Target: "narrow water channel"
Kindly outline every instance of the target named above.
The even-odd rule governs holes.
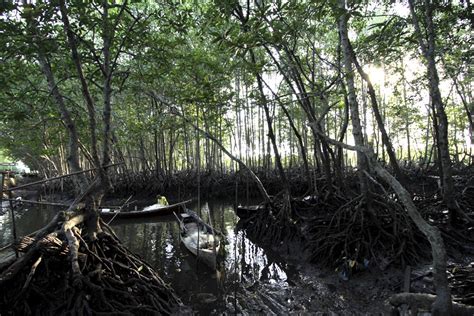
[[[163,279],[173,287],[185,304],[191,306],[195,312],[203,315],[229,313],[242,310],[264,311],[269,309],[276,313],[284,311],[278,302],[285,291],[295,270],[270,250],[266,250],[249,239],[244,232],[235,230],[238,219],[229,201],[209,201],[209,213],[202,211],[201,215],[207,222],[210,214],[212,224],[225,235],[225,250],[218,270],[212,270],[197,260],[180,242],[179,227],[173,218],[137,222],[132,220],[111,222],[118,236],[129,249],[143,258],[157,270]],[[54,215],[57,210],[43,207],[26,207],[16,215],[17,231],[19,236],[28,234],[44,226]],[[11,222],[10,213],[0,215],[0,247],[11,241]],[[264,299],[255,296],[255,287],[267,290]],[[190,205],[193,210],[198,211],[197,205]],[[248,295],[254,295],[253,300]]]

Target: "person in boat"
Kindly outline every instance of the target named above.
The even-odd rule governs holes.
[[[157,195],[157,204],[164,206],[170,205],[169,204],[165,196],[159,195]]]
[[[7,199],[9,196],[7,192],[5,191],[11,188],[16,186],[16,180],[14,174],[7,172],[8,173],[4,174],[3,191],[3,198]]]

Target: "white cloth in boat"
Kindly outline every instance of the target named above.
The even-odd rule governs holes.
[[[165,207],[165,205],[163,205],[156,203],[158,204],[154,204],[146,207],[142,209],[144,210],[142,211],[147,211],[154,210]]]
[[[197,243],[199,237],[199,248],[202,249],[213,249],[215,243],[216,243],[213,235],[200,231],[198,232],[197,224],[195,223],[190,223],[186,225],[187,231],[187,235],[186,237],[193,243],[195,248],[197,248]],[[186,214],[181,214],[184,215],[188,215]]]

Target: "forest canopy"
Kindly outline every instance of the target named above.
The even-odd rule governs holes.
[[[341,79],[341,49],[336,21],[340,12],[334,3],[322,1],[260,1],[239,5],[232,1],[216,2],[208,1],[112,2],[106,24],[96,2],[87,5],[74,2],[68,4],[69,31],[77,53],[71,55],[71,49],[58,6],[47,2],[3,3],[1,14],[1,102],[2,106],[0,146],[14,159],[24,161],[32,168],[49,175],[67,173],[68,138],[65,119],[58,106],[45,73],[45,65],[49,70],[78,133],[80,165],[92,165],[90,115],[95,117],[97,131],[103,129],[104,104],[110,101],[112,161],[127,161],[126,167],[136,170],[157,169],[166,172],[196,168],[196,142],[201,138],[202,167],[209,170],[233,170],[236,166],[212,144],[179,117],[172,115],[163,100],[167,100],[189,119],[217,138],[253,168],[275,168],[274,152],[269,141],[267,118],[271,119],[283,165],[287,168],[303,166],[305,158],[310,166],[321,166],[325,153],[318,149],[318,140],[313,137],[307,123],[316,119],[321,129],[330,137],[353,143],[351,124],[345,132],[344,85]],[[352,48],[360,66],[372,83],[382,120],[398,160],[422,164],[432,163],[436,154],[426,67],[411,18],[408,3],[396,1],[353,2],[349,8],[348,33]],[[449,149],[454,162],[469,163],[471,152],[472,74],[469,70],[472,52],[472,25],[469,2],[436,2],[433,18],[435,22],[436,63],[439,73],[440,89],[449,123],[448,132]],[[389,161],[375,117],[366,81],[355,70],[354,77],[364,142],[371,145],[383,161]],[[354,155],[345,153],[346,164],[355,165]],[[75,59],[81,63],[82,79],[76,72]],[[80,90],[86,83],[90,102]],[[103,135],[96,132],[99,142]],[[104,45],[109,53],[104,57]],[[106,85],[110,91],[103,95]],[[269,116],[265,116],[264,102]]]

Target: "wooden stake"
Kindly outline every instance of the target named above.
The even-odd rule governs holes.
[[[12,228],[13,240],[12,244],[14,245],[15,244],[17,239],[16,232],[16,225],[13,207],[13,203],[14,202],[10,201],[10,212],[12,220]],[[3,198],[5,179],[5,173],[2,172],[1,186],[0,203],[0,211],[4,210],[3,209]],[[18,258],[18,252],[16,248],[17,247],[14,247],[15,253],[16,258]],[[8,191],[8,189],[4,191],[8,192],[10,199],[11,197],[11,192]]]
[[[404,281],[403,292],[408,293],[410,292],[410,288],[411,274],[411,266],[407,265],[405,271],[404,277]]]
[[[17,239],[16,222],[15,218],[13,201],[12,200],[12,195],[11,191],[8,191],[8,193],[10,204],[10,209],[12,221],[12,227],[13,239],[13,243],[15,246]],[[14,246],[15,254],[16,258],[18,258],[18,250]],[[3,186],[3,182],[2,180],[2,184]]]

